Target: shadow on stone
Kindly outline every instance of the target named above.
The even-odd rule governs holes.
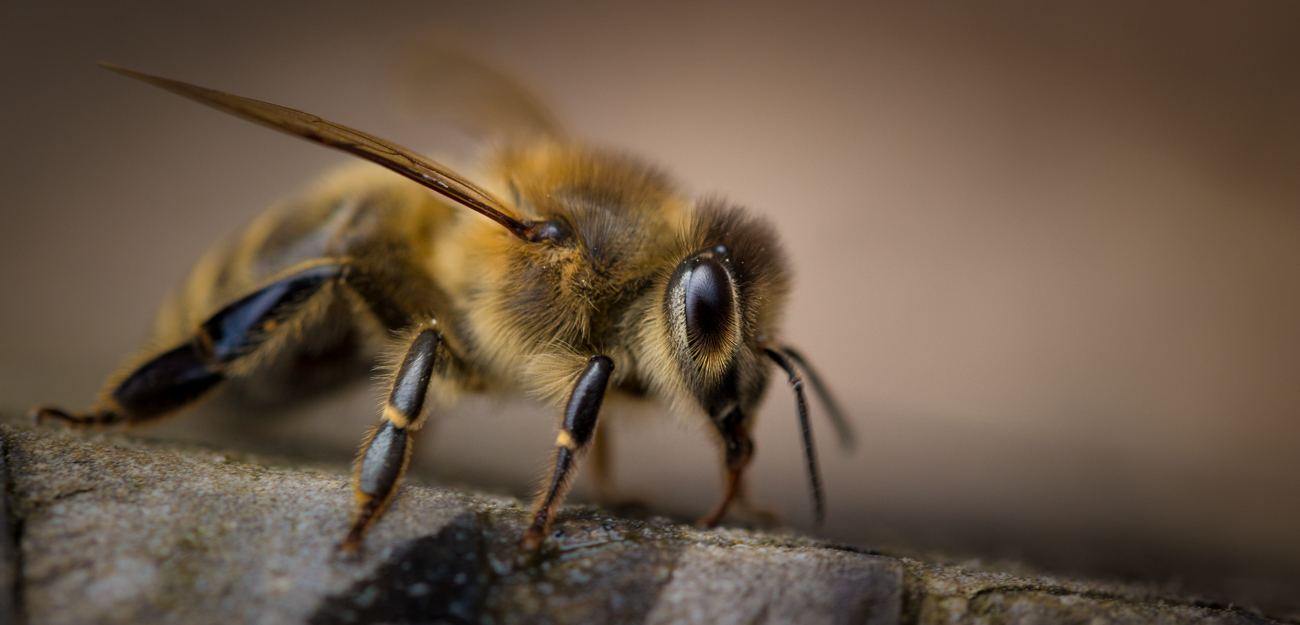
[[[494,575],[486,562],[480,526],[475,512],[464,512],[436,534],[414,540],[378,569],[371,578],[357,583],[342,594],[327,598],[309,620],[312,625],[330,625],[379,622],[397,624],[435,623],[460,624],[478,623],[485,597]]]

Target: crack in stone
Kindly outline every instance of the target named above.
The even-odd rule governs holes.
[[[899,620],[901,624],[912,625],[943,620],[974,618],[981,621],[992,618],[999,623],[998,617],[1008,617],[996,602],[1002,598],[1045,596],[1061,598],[1077,598],[1094,602],[1106,602],[1122,608],[1152,610],[1158,612],[1181,608],[1243,618],[1248,622],[1297,622],[1293,619],[1270,617],[1255,609],[1238,606],[1210,606],[1199,600],[1160,596],[1145,598],[1122,592],[1102,589],[1075,588],[1030,580],[1001,582],[984,585],[971,581],[959,582],[956,588],[936,589],[931,585],[938,580],[908,567],[904,575]],[[942,568],[935,565],[913,561],[913,566],[920,565],[928,570],[944,572]],[[944,604],[951,599],[961,600],[960,607],[954,608]],[[926,611],[927,604],[936,607],[940,613],[930,614]],[[1016,622],[1016,617],[1011,616],[1009,622]]]
[[[51,498],[43,503],[43,507],[47,507],[53,504],[73,497],[77,495],[94,492],[96,492],[97,488],[81,488],[70,491],[56,494]]]
[[[1206,606],[1195,600],[1180,600],[1169,597],[1157,597],[1150,601],[1145,601],[1118,593],[1101,590],[1071,589],[1058,586],[1040,585],[1029,583],[988,587],[978,591],[968,597],[968,601],[972,603],[994,594],[1014,595],[1044,594],[1056,597],[1075,597],[1097,601],[1107,601],[1130,607],[1144,607],[1158,610],[1172,608],[1187,608],[1233,614],[1253,619],[1264,619],[1268,617],[1257,611],[1236,606],[1220,607]],[[971,613],[983,613],[987,611],[972,607]]]

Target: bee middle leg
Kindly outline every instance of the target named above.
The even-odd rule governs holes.
[[[350,530],[340,547],[343,552],[358,553],[365,531],[382,514],[395,493],[409,462],[412,449],[412,436],[423,425],[425,400],[438,362],[442,335],[429,321],[418,325],[405,344],[403,358],[390,383],[390,389],[382,415],[383,422],[365,440],[355,470],[355,489],[357,508]]]
[[[579,376],[566,405],[561,431],[557,438],[557,445],[553,474],[547,487],[540,493],[534,508],[532,520],[523,538],[522,545],[525,550],[536,550],[541,544],[549,528],[556,509],[562,500],[576,472],[576,457],[589,447],[595,432],[599,411],[609,379],[614,367],[613,361],[605,355],[595,355],[590,358],[587,365]]]

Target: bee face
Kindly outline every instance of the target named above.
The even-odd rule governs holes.
[[[683,255],[668,279],[662,304],[668,343],[685,387],[716,425],[735,419],[748,419],[766,389],[768,370],[763,354],[764,345],[775,333],[787,289],[785,262],[766,223],[744,215],[737,209],[710,203],[698,208]]]

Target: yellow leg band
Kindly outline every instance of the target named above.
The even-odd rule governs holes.
[[[398,428],[407,428],[410,423],[409,419],[394,407],[390,405],[385,407],[383,415],[384,419],[391,422]]]

